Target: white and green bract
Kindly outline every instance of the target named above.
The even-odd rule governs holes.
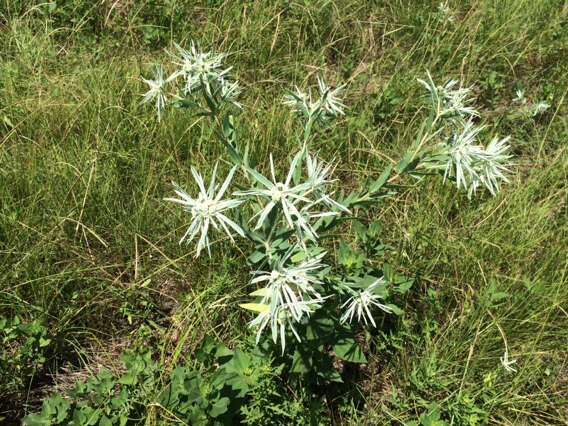
[[[434,82],[429,71],[426,71],[428,82],[421,79],[417,79],[428,91],[427,98],[429,98],[432,106],[440,116],[444,116],[447,118],[469,116],[478,116],[479,114],[473,107],[468,106],[474,99],[467,99],[468,94],[471,92],[471,88],[464,88],[460,87],[453,89],[458,82],[452,79],[448,80],[443,86],[437,86]]]
[[[332,116],[344,115],[342,108],[347,108],[341,101],[339,96],[345,86],[344,85],[340,86],[333,90],[330,89],[322,78],[318,76],[318,85],[320,92],[320,98],[319,102],[321,106],[326,112]]]
[[[326,187],[330,184],[336,181],[336,179],[329,179],[332,172],[333,160],[326,164],[318,159],[318,153],[310,156],[309,151],[306,155],[306,165],[308,180],[311,184],[312,193],[318,201],[326,204],[332,208],[336,208],[350,214],[350,210],[345,207],[331,198],[334,193],[326,194]]]
[[[518,361],[516,360],[509,360],[509,357],[508,350],[506,349],[503,356],[500,359],[502,366],[508,371],[516,373],[518,371],[514,368],[510,366],[514,364]]]
[[[286,265],[293,251],[297,247],[293,246],[286,255],[282,257],[271,271],[255,271],[253,274],[257,276],[251,280],[251,283],[267,282],[264,288],[268,291],[260,303],[265,304],[270,301],[270,310],[274,312],[278,306],[288,304],[292,315],[298,322],[301,318],[302,314],[299,303],[307,301],[314,304],[320,303],[323,299],[313,286],[322,283],[317,276],[318,271],[326,266],[320,262],[326,253],[324,252],[314,257],[306,259],[299,264],[290,266]]]
[[[519,89],[514,93],[516,93],[516,97],[511,101],[515,102],[519,102],[523,104],[526,104],[527,101],[524,95],[524,90],[520,89]]]
[[[341,307],[343,310],[347,305],[347,309],[343,314],[341,318],[341,322],[352,321],[355,314],[357,315],[357,319],[360,323],[362,316],[364,323],[368,325],[367,318],[375,328],[376,324],[370,311],[371,306],[376,306],[388,313],[392,312],[389,307],[379,302],[383,297],[375,292],[380,286],[384,286],[386,283],[383,278],[379,278],[363,291],[359,291],[347,300]]]
[[[272,154],[270,154],[270,166],[272,178],[272,182],[253,169],[247,168],[247,170],[264,188],[256,188],[248,190],[235,192],[234,195],[243,196],[258,196],[265,199],[269,202],[255,214],[251,219],[251,221],[258,216],[258,220],[255,230],[260,229],[270,213],[277,206],[281,209],[288,226],[297,230],[301,240],[304,233],[311,239],[315,239],[317,236],[308,221],[309,218],[300,211],[296,205],[298,202],[303,202],[310,206],[314,205],[314,201],[310,198],[311,186],[310,180],[295,186],[292,185],[292,178],[297,165],[301,158],[302,152],[300,151],[295,156],[292,161],[288,174],[284,182],[279,182],[276,178]]]
[[[155,98],[156,100],[156,105],[158,112],[158,121],[162,120],[161,119],[161,112],[165,107],[167,103],[166,93],[164,88],[170,79],[164,80],[163,75],[163,69],[161,65],[155,65],[153,69],[154,80],[142,78],[143,81],[151,87],[143,96],[141,103],[145,103],[150,101]]]
[[[550,108],[550,104],[542,101],[537,103],[533,106],[533,116],[535,116],[544,112]]]
[[[475,193],[477,187],[482,184],[489,190],[492,195],[496,195],[500,188],[500,181],[509,182],[505,174],[510,171],[506,166],[512,156],[507,153],[511,150],[508,144],[510,136],[501,139],[494,137],[484,151],[484,155],[477,165],[477,180],[473,180],[470,188],[469,195],[471,198],[471,192]]]
[[[238,82],[236,81],[232,83],[228,83],[223,77],[220,82],[221,92],[221,98],[223,102],[231,103],[238,108],[242,110],[242,105],[235,100],[240,93],[239,86]]]
[[[273,311],[269,309],[259,313],[250,323],[250,327],[258,327],[256,338],[256,344],[258,344],[263,331],[269,323],[271,324],[272,340],[276,343],[278,339],[279,334],[282,348],[282,353],[284,353],[286,340],[286,328],[290,329],[298,341],[301,341],[300,337],[294,327],[293,321],[295,318],[291,312],[291,308],[289,304],[281,304]],[[300,310],[302,316],[309,316],[319,306],[310,301],[302,301],[297,303],[295,309]]]
[[[265,295],[260,303],[267,306],[267,309],[259,313],[255,319],[249,323],[251,327],[259,327],[257,333],[257,343],[266,325],[270,322],[274,342],[276,342],[279,330],[283,352],[285,347],[285,331],[288,325],[298,341],[302,341],[293,326],[293,322],[299,322],[304,317],[318,309],[325,300],[313,286],[322,284],[318,274],[325,265],[321,262],[326,253],[321,253],[316,256],[307,258],[297,264],[290,263],[290,258],[298,246],[292,246],[276,263],[271,271],[256,271],[252,274],[257,276],[251,280],[251,284],[266,283],[263,288]]]
[[[208,236],[209,225],[212,225],[218,232],[222,228],[233,242],[233,238],[229,227],[244,238],[244,232],[241,227],[226,216],[223,212],[235,208],[245,201],[244,199],[234,199],[220,200],[227,189],[236,169],[236,166],[232,168],[224,182],[215,196],[215,193],[218,188],[215,183],[217,169],[218,163],[216,163],[208,190],[205,189],[203,179],[192,165],[191,171],[200,191],[198,197],[195,199],[189,196],[180,186],[173,182],[176,194],[182,199],[168,198],[164,200],[177,203],[182,205],[186,211],[190,212],[192,216],[192,221],[189,228],[181,239],[180,244],[186,239],[190,243],[200,230],[201,234],[197,247],[196,257],[198,257],[203,247],[207,247],[209,255],[211,257],[210,244]]]
[[[191,92],[195,89],[200,87],[203,83],[207,85],[214,81],[219,83],[223,82],[223,76],[227,74],[232,67],[227,68],[223,70],[220,62],[225,58],[226,54],[216,54],[212,51],[208,52],[204,52],[191,40],[190,49],[186,50],[176,43],[174,45],[179,55],[170,52],[166,52],[175,59],[174,63],[182,68],[176,72],[169,78],[174,78],[181,76],[185,76],[185,85],[184,90],[186,94]]]
[[[452,136],[448,151],[449,157],[445,167],[444,180],[449,176],[454,176],[458,188],[462,187],[468,190],[468,197],[475,193],[478,187],[483,185],[494,195],[499,191],[499,180],[508,181],[504,173],[509,171],[506,166],[511,156],[507,154],[509,150],[508,137],[501,140],[494,138],[485,149],[479,145],[474,144],[477,135],[483,130],[483,126],[475,127],[472,121],[467,121],[460,133]]]
[[[333,90],[330,89],[322,78],[318,76],[317,80],[320,93],[319,98],[314,102],[312,98],[311,92],[305,93],[299,90],[296,85],[295,92],[289,91],[289,94],[284,96],[285,99],[283,103],[292,107],[294,112],[304,116],[308,121],[314,117],[319,124],[325,124],[332,119],[344,114],[343,110],[346,106],[342,102],[339,96],[345,86],[340,86]]]

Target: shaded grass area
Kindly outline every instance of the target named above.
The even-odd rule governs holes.
[[[438,179],[410,183],[411,188],[377,207],[373,215],[383,220],[384,239],[397,248],[390,259],[396,268],[419,278],[401,316],[391,328],[371,332],[368,369],[360,371],[349,393],[326,404],[324,423],[403,423],[415,420],[439,403],[443,418],[456,424],[497,423],[567,423],[568,272],[566,110],[568,51],[567,6],[561,1],[509,1],[449,2],[450,15],[442,16],[435,1],[358,2],[354,1],[200,2],[190,6],[182,2],[72,1],[44,3],[21,0],[0,3],[0,181],[0,315],[28,320],[40,319],[55,337],[48,358],[24,387],[9,393],[8,416],[21,416],[32,401],[33,389],[69,365],[78,368],[89,364],[94,353],[108,351],[112,359],[112,340],[124,346],[151,345],[164,366],[192,363],[191,353],[206,333],[233,346],[250,334],[247,315],[236,307],[246,293],[250,273],[242,268],[242,254],[225,241],[216,242],[212,258],[193,259],[193,247],[179,246],[188,218],[161,199],[171,195],[171,179],[193,190],[189,165],[206,171],[222,151],[205,120],[172,110],[159,124],[153,110],[138,103],[152,62],[170,62],[164,51],[174,41],[187,46],[191,38],[226,53],[243,88],[243,112],[235,117],[241,140],[251,141],[255,162],[265,164],[271,151],[283,166],[296,146],[295,128],[287,108],[279,103],[285,88],[312,86],[320,73],[334,86],[346,81],[347,116],[321,135],[316,143],[328,159],[338,159],[337,177],[348,189],[367,176],[378,176],[386,164],[404,154],[423,117],[421,89],[415,80],[429,69],[438,82],[453,76],[472,86],[487,127],[482,137],[511,134],[516,164],[510,182],[495,199],[485,195],[471,201]],[[552,108],[537,117],[523,115],[512,99],[521,86],[529,99],[546,101]],[[500,364],[506,343],[518,373],[509,373]],[[309,390],[300,389],[292,397],[308,408]]]

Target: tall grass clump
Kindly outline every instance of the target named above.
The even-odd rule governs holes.
[[[353,0],[304,0],[265,2],[203,0],[194,2],[124,1],[0,1],[0,363],[0,424],[83,424],[565,424],[568,414],[567,352],[568,251],[566,77],[567,58],[566,5],[559,0],[529,2],[520,0],[362,2]]]

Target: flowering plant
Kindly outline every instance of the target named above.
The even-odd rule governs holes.
[[[353,337],[361,327],[376,326],[380,316],[401,312],[395,303],[397,295],[409,291],[413,279],[395,273],[387,262],[377,265],[391,247],[380,241],[380,221],[364,224],[359,221],[362,212],[383,198],[393,196],[399,187],[394,181],[404,176],[419,179],[438,173],[446,181],[453,181],[471,197],[483,186],[495,196],[506,177],[510,160],[508,138],[495,138],[485,147],[476,141],[485,128],[473,122],[480,115],[473,106],[470,88],[462,88],[455,79],[438,86],[428,71],[426,80],[418,80],[425,88],[429,113],[408,151],[397,164],[389,164],[377,178],[361,185],[362,189],[350,193],[334,190],[334,161],[325,162],[312,147],[319,130],[344,114],[346,107],[341,99],[342,86],[332,90],[323,79],[318,77],[319,94],[304,93],[297,87],[285,96],[283,103],[291,107],[301,129],[299,149],[291,158],[287,171],[281,173],[270,153],[268,172],[250,163],[248,143],[244,147],[237,140],[232,111],[243,108],[237,101],[239,83],[231,80],[229,69],[221,65],[226,55],[203,51],[192,42],[188,51],[176,44],[177,54],[170,53],[178,69],[164,80],[162,66],[156,66],[156,80],[144,80],[150,87],[142,102],[156,100],[159,120],[166,107],[188,108],[213,119],[219,141],[226,149],[227,159],[233,166],[220,187],[216,184],[218,163],[214,167],[208,189],[198,171],[192,167],[191,171],[199,189],[198,195],[194,198],[174,183],[175,192],[180,198],[165,199],[180,204],[190,215],[191,224],[179,242],[190,242],[199,234],[196,256],[206,247],[210,255],[210,229],[225,233],[232,241],[236,235],[248,240],[253,248],[246,262],[255,269],[250,280],[252,301],[239,305],[255,315],[249,325],[256,330],[257,344],[268,328],[274,343],[279,342],[283,354],[290,339],[315,342],[313,347],[323,351],[322,343],[340,357],[360,363],[365,359]],[[295,372],[307,371],[321,359],[312,354],[304,355],[306,345],[298,346],[294,354]],[[330,239],[332,229],[344,225],[348,221],[357,234],[353,241]],[[177,92],[168,101],[166,86],[182,81]],[[323,243],[330,240],[338,243],[338,251]],[[236,190],[232,190],[233,179],[238,177],[239,183]]]

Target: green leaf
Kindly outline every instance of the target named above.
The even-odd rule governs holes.
[[[255,264],[259,262],[266,257],[266,254],[262,252],[257,250],[250,255],[247,260],[250,264]]]
[[[223,131],[226,138],[228,138],[231,143],[235,144],[236,142],[236,133],[235,131],[233,115],[231,114],[226,114],[223,119]]]
[[[351,338],[343,338],[334,345],[333,346],[333,350],[337,356],[343,359],[343,360],[355,363],[366,363],[367,360],[363,353],[361,349],[355,340]]]
[[[414,282],[414,279],[407,279],[407,280],[401,283],[396,287],[396,291],[402,294],[406,293],[412,286]]]
[[[383,266],[383,272],[385,280],[391,283],[393,282],[393,273],[391,265],[389,263],[385,262]]]
[[[396,170],[398,174],[399,174],[405,171],[411,160],[413,154],[414,153],[410,152],[403,156],[403,157],[399,162],[396,167]]]
[[[46,339],[42,337],[40,337],[39,340],[39,345],[40,347],[44,347],[48,346],[51,341],[51,339]]]
[[[307,253],[305,251],[301,250],[302,251],[299,251],[290,258],[292,262],[299,262],[303,260],[307,257]]]
[[[297,348],[293,355],[292,363],[291,372],[296,373],[306,373],[311,371],[312,364],[312,360],[310,356],[306,353],[300,352]]]
[[[262,288],[248,294],[251,296],[254,296],[263,297],[267,296],[269,293],[269,289],[267,288]]]
[[[182,99],[171,103],[172,106],[179,108],[200,109],[201,107],[198,103],[191,101],[187,99]]]
[[[373,193],[379,190],[387,181],[393,168],[393,164],[389,164],[381,174],[378,179],[374,182],[373,182],[369,188],[369,193]]]
[[[395,315],[399,316],[403,314],[405,312],[397,306],[393,304],[388,304],[385,306],[388,306],[392,311]]]
[[[100,418],[99,422],[99,426],[113,426],[113,424],[111,420],[105,415],[104,415]]]
[[[215,418],[227,412],[230,401],[228,397],[224,397],[222,398],[221,398],[217,401],[213,405],[209,412],[209,415],[214,418]]]
[[[233,355],[233,351],[229,349],[223,344],[222,343],[217,346],[215,354],[215,357],[219,359],[219,358],[228,357]]]
[[[348,281],[344,283],[350,287],[360,289],[366,289],[377,281],[378,279],[377,277],[370,275],[366,275],[362,277],[353,276],[349,278],[353,281]]]
[[[239,304],[239,306],[245,309],[256,312],[263,312],[269,309],[269,306],[264,304],[251,303],[248,303],[244,304]]]
[[[226,149],[229,156],[235,165],[239,165],[242,163],[242,159],[240,155],[237,151],[236,148],[226,141],[225,137],[222,135],[217,131],[215,131],[219,139]]]
[[[232,361],[233,366],[235,367],[235,371],[240,374],[244,373],[250,366],[251,361],[249,357],[242,351],[238,349],[234,351],[234,355]]]
[[[362,241],[366,241],[367,233],[367,228],[358,221],[354,220],[352,223],[353,227],[355,230],[357,234]]]
[[[137,376],[134,374],[128,373],[124,375],[117,381],[121,384],[130,385],[136,385],[138,382]]]
[[[492,294],[491,295],[491,300],[495,301],[507,298],[508,296],[509,298],[509,294],[505,292],[497,292]]]
[[[48,417],[43,417],[45,416],[41,413],[42,414],[31,414],[27,416],[24,417],[23,421],[26,425],[31,426],[48,426],[52,425],[52,420]]]

